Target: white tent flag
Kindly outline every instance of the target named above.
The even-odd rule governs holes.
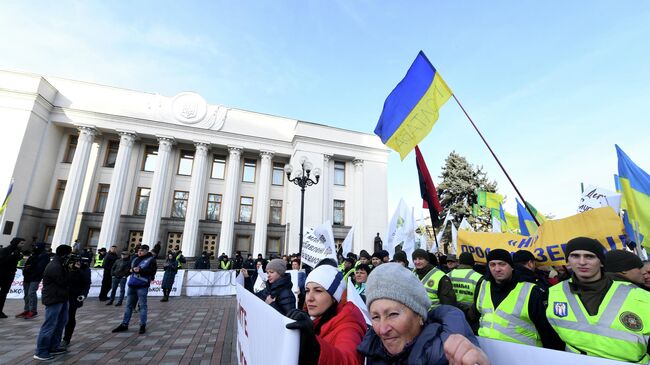
[[[388,251],[390,258],[394,256],[396,246],[403,242],[407,234],[405,224],[410,213],[410,211],[403,199],[401,199],[389,223],[386,235],[386,240],[383,245],[384,250]]]
[[[607,206],[611,206],[616,212],[620,212],[621,199],[622,195],[612,191],[591,185],[587,185],[581,197],[577,211],[580,213],[592,209]]]
[[[348,233],[345,239],[342,244],[342,253],[344,257],[346,257],[348,253],[353,252],[352,248],[354,227],[352,227]]]
[[[451,248],[452,252],[450,253],[455,254],[456,254],[457,250],[457,246],[458,232],[453,222],[451,222],[451,227],[452,243]]]

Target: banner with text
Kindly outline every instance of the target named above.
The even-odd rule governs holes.
[[[522,249],[532,251],[540,265],[565,265],[564,247],[570,239],[581,236],[593,238],[599,241],[605,250],[624,249],[626,238],[622,221],[610,206],[594,209],[562,219],[545,221],[540,227],[536,235],[532,236],[523,236],[511,233],[472,232],[463,230],[458,231],[458,247],[460,252],[469,252],[473,254],[476,261],[485,263],[487,253],[492,249],[500,248],[511,252],[515,252]]]
[[[314,267],[322,260],[328,257],[334,258],[336,261],[336,253],[333,249],[333,238],[328,237],[330,236],[326,229],[320,229],[322,226],[315,230],[310,228],[305,232],[302,249],[301,256],[302,263]]]
[[[236,314],[237,318],[237,357],[239,365],[276,364],[283,364],[292,365],[298,363],[299,345],[300,336],[298,330],[287,330],[285,325],[294,321],[281,314],[240,285],[236,285],[237,301]]]

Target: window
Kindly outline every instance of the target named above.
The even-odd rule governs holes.
[[[334,161],[334,184],[337,185],[345,185],[345,162],[338,161]]]
[[[245,182],[255,182],[255,180],[256,160],[249,159],[245,159],[243,172],[242,181]]]
[[[55,229],[55,226],[46,226],[45,231],[44,238],[44,242],[51,245],[53,237]]]
[[[97,194],[94,211],[97,213],[102,213],[105,211],[107,199],[109,191],[110,185],[108,184],[99,184],[97,192]]]
[[[273,185],[283,185],[285,172],[284,174],[284,167],[282,163],[273,163],[272,184]]]
[[[344,225],[345,211],[345,201],[341,200],[334,200],[334,211],[333,224],[338,225]]]
[[[76,149],[78,141],[78,136],[74,135],[70,135],[72,136],[69,136],[68,144],[63,160],[64,163],[72,163]]]
[[[145,152],[142,167],[142,171],[153,172],[156,166],[158,154],[158,146],[145,146]]]
[[[54,210],[56,210],[60,209],[61,204],[63,196],[65,191],[66,185],[67,180],[57,180],[56,188],[53,201],[52,208]]]
[[[87,247],[92,248],[94,252],[98,245],[100,232],[100,229],[94,228],[90,228],[88,231]]]
[[[104,166],[107,167],[113,168],[115,165],[116,160],[119,148],[119,141],[109,141],[108,144],[104,162]]]
[[[279,256],[281,252],[281,239],[278,237],[268,237],[267,242],[267,249],[266,256],[264,257],[268,257]]]
[[[244,196],[240,197],[240,207],[239,222],[250,223],[251,223],[252,214],[253,208],[253,200],[255,200],[251,197],[247,197]]]
[[[189,195],[189,192],[185,191],[174,191],[172,207],[171,217],[180,218],[185,218],[185,217]]]
[[[138,215],[142,216],[146,215],[147,211],[148,203],[151,191],[151,189],[149,188],[138,187],[136,196],[135,203],[134,215]]]
[[[218,221],[220,218],[220,211],[222,199],[222,195],[218,194],[208,194],[208,199],[206,217],[207,220]]]
[[[236,238],[236,250],[234,251],[241,251],[243,257],[247,257],[246,256],[251,250],[251,236],[249,235],[237,235]]]
[[[224,179],[225,174],[225,170],[226,160],[225,156],[213,155],[212,169],[211,174],[211,178],[220,179]]]
[[[271,199],[270,204],[270,218],[269,223],[274,224],[281,224],[282,214],[282,200],[277,200]]]
[[[193,162],[194,156],[194,151],[182,150],[181,149],[180,154],[178,170],[177,175],[183,175],[187,176],[191,175],[192,171]]]

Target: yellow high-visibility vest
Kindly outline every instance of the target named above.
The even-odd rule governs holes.
[[[432,303],[430,308],[440,305],[440,301],[438,295],[438,288],[440,280],[445,276],[445,273],[441,270],[435,267],[433,267],[421,280],[422,283]],[[413,273],[417,276],[416,270],[414,268]]]
[[[481,278],[483,276],[472,269],[460,269],[456,268],[448,274],[453,286],[457,301],[460,303],[471,304],[474,302],[474,296],[478,282]]]

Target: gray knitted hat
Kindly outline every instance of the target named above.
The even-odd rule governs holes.
[[[267,270],[272,270],[276,272],[282,276],[286,271],[286,263],[281,259],[273,259],[267,264],[266,269]]]
[[[423,285],[411,271],[397,263],[387,263],[379,266],[372,271],[367,280],[365,293],[366,295],[366,303],[369,309],[373,301],[380,299],[388,299],[396,301],[406,306],[426,320],[428,312],[431,302]]]

